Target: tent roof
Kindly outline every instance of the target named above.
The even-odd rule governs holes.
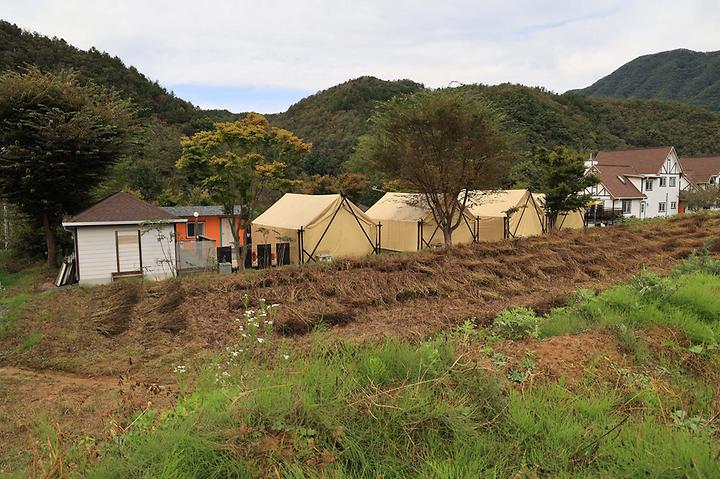
[[[471,191],[468,197],[468,205],[467,209],[472,216],[487,217],[506,217],[505,212],[509,209],[520,206],[528,193],[527,189],[517,189],[513,190],[477,190]]]
[[[339,194],[319,195],[312,195],[287,193],[276,202],[266,211],[252,221],[252,225],[265,226],[296,230],[306,226],[311,223],[343,198]]]
[[[365,212],[369,217],[376,220],[397,221],[410,221],[415,222],[426,219],[432,212],[424,196],[417,193],[399,193],[391,192],[386,194]]]

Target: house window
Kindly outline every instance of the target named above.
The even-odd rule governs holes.
[[[192,237],[203,236],[205,233],[205,223],[199,222],[190,222],[186,223],[186,231],[186,235],[188,238]]]
[[[626,199],[622,200],[622,213],[625,214],[630,214],[631,212],[631,207],[632,203],[631,200],[627,200]]]
[[[677,203],[674,201],[670,203],[670,208],[671,210],[675,210],[677,207]]]
[[[641,202],[640,207],[640,213],[643,214],[645,213],[645,203],[643,202]]]
[[[648,191],[652,191],[653,187],[653,180],[650,178],[649,178],[645,180],[645,190]]]
[[[676,182],[677,178],[675,177],[670,177],[669,180],[669,186],[672,187],[676,187],[677,183]]]
[[[666,202],[659,202],[658,205],[658,212],[661,213],[666,212]]]
[[[662,187],[666,187],[667,185],[667,178],[665,177],[660,177],[660,182],[659,186]]]

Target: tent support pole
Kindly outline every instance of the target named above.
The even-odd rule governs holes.
[[[381,233],[382,223],[378,221],[377,230],[377,239],[376,250],[376,254],[380,254],[381,248]]]
[[[336,216],[342,207],[343,206],[343,202],[341,201],[340,205],[338,207],[331,218],[322,234],[311,253],[310,252],[309,256],[312,260],[316,251],[333,222]]]
[[[372,241],[367,233],[363,227],[362,224],[351,206],[347,200],[345,196],[342,197],[341,207],[342,205],[343,204],[347,204],[348,208],[353,215],[361,230],[364,234],[371,246],[374,246]]]
[[[510,233],[513,238],[515,238],[515,236],[523,218],[525,211],[527,208],[528,203],[532,197],[532,196],[529,192],[528,194],[528,198],[526,201],[525,205],[523,206],[523,210],[516,226],[515,231]],[[508,220],[508,230],[509,228],[509,218]]]
[[[541,224],[542,233],[546,233],[547,231],[546,224],[541,217],[537,203],[532,195],[532,191],[528,190],[530,194],[530,199],[532,200],[536,213],[537,216]],[[547,219],[547,214],[546,217]]]
[[[422,248],[422,226],[423,222],[421,219],[417,224],[417,251],[420,251]]]
[[[430,238],[429,237],[429,241],[425,241],[423,237],[423,241],[428,248],[430,247],[430,242],[428,242],[433,240],[435,235],[439,229],[439,225],[437,225]]]
[[[473,240],[473,242],[476,242],[476,239],[475,232],[472,227],[471,227],[467,218],[463,211],[463,219],[468,229],[471,233]]]
[[[302,226],[301,228],[297,230],[297,234],[298,254],[298,259],[299,263],[297,264],[303,264],[304,257],[303,256],[302,235]]]

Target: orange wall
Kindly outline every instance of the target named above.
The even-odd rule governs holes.
[[[215,239],[216,243],[216,247],[220,247],[220,233],[221,217],[214,216],[206,217],[201,216],[197,218],[197,223],[205,223],[205,231],[203,236],[210,238]],[[189,239],[186,234],[187,230],[186,224],[182,223],[178,223],[176,226],[176,238],[180,241]],[[231,233],[227,228],[222,233],[230,238],[223,237],[224,242],[232,241],[232,237]],[[241,245],[243,244],[245,235],[243,233],[243,228],[239,227]],[[195,223],[195,218],[193,217],[187,217],[188,223]]]

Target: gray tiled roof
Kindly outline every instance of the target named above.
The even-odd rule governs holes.
[[[221,205],[213,205],[209,206],[184,206],[162,207],[163,210],[177,217],[193,217],[195,212],[198,212],[199,216],[203,217],[212,216],[224,216],[223,209]],[[241,207],[237,204],[234,209],[234,213],[238,216],[241,212]]]

